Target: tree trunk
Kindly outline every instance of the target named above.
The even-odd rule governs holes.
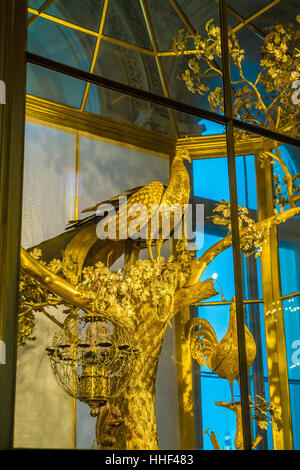
[[[138,349],[138,356],[134,364],[134,371],[124,393],[119,397],[112,400],[112,405],[120,410],[123,421],[122,425],[114,430],[102,424],[102,435],[99,436],[98,445],[103,449],[150,450],[158,449],[156,429],[155,400],[155,386],[158,362],[167,327],[167,325],[159,321],[155,321],[151,323],[146,321],[137,331],[135,345]],[[113,436],[109,446],[105,445],[106,440],[105,438],[108,433]]]

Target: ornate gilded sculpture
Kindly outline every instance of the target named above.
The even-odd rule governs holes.
[[[81,220],[70,222],[65,233],[38,245],[43,254],[43,259],[48,260],[59,257],[62,250],[64,250],[63,262],[63,272],[65,276],[71,283],[76,284],[80,278],[83,265],[94,265],[100,261],[110,267],[121,255],[125,253],[126,263],[138,260],[140,249],[147,245],[149,254],[149,258],[153,261],[152,246],[154,237],[157,250],[157,257],[160,257],[160,250],[163,242],[174,230],[189,201],[190,189],[189,176],[184,164],[185,161],[190,161],[189,153],[185,150],[178,150],[172,162],[169,186],[165,186],[160,182],[152,182],[143,187],[138,187],[125,191],[124,193],[85,209],[83,213],[92,213]],[[113,213],[105,220],[105,224],[116,228],[111,238],[99,239],[96,228],[103,218],[99,213],[100,206],[107,208]],[[166,234],[162,231],[161,220],[165,207],[172,207],[173,211],[170,215],[170,224]],[[133,239],[132,235],[139,231],[143,236],[139,239]]]
[[[200,282],[201,278],[209,263],[220,253],[231,246],[232,240],[230,229],[230,206],[225,202],[220,209],[229,230],[227,236],[212,246],[197,260],[191,252],[184,250],[184,242],[178,244],[176,254],[166,261],[159,255],[156,260],[151,258],[148,238],[149,260],[138,260],[138,254],[141,247],[131,240],[99,240],[96,233],[94,214],[84,221],[73,224],[65,234],[42,244],[31,252],[21,249],[21,265],[22,271],[20,287],[21,298],[19,322],[20,327],[19,342],[24,344],[31,337],[35,312],[39,311],[65,330],[71,320],[77,319],[81,310],[88,317],[98,317],[97,322],[104,319],[124,328],[137,352],[133,369],[126,387],[119,395],[109,396],[96,408],[92,406],[92,415],[97,417],[96,438],[100,447],[112,446],[116,449],[157,449],[155,407],[155,384],[157,368],[162,345],[170,320],[184,309],[216,294],[212,279]],[[300,213],[300,207],[292,207],[258,223],[246,218],[244,211],[240,228],[241,247],[248,253],[259,251],[270,228]],[[174,159],[169,187],[163,190],[161,196],[169,204],[176,202],[182,207],[189,199],[189,185],[182,161],[185,153]],[[66,320],[62,323],[46,310],[48,305],[57,306],[66,305]],[[108,268],[124,251],[126,261],[124,269],[116,274]],[[84,384],[102,375],[93,372],[81,374]],[[63,260],[54,259],[53,252],[59,253],[61,248],[65,248]],[[215,362],[213,367],[224,375],[226,371]],[[142,194],[138,188],[126,194]],[[252,342],[250,360],[254,359],[254,346]],[[162,240],[158,240],[158,255]],[[215,339],[211,331],[206,327],[207,332]],[[211,345],[219,346],[212,340]],[[116,202],[114,197],[110,202]],[[235,371],[232,378],[237,376]]]
[[[168,326],[173,316],[184,308],[216,294],[212,280],[192,283],[190,273],[196,274],[191,267],[196,261],[189,252],[183,250],[178,253],[177,257],[164,261],[161,257],[158,261],[140,260],[130,266],[118,276],[118,272],[113,275],[101,262],[93,269],[88,269],[84,274],[83,282],[76,287],[41,264],[23,249],[21,255],[22,269],[50,288],[52,292],[63,296],[66,303],[82,308],[88,315],[97,312],[113,322],[117,322],[125,328],[138,352],[134,365],[134,369],[124,392],[110,401],[111,405],[119,409],[124,423],[115,429],[116,448],[137,449],[157,449],[155,409],[155,385],[157,366],[164,337]],[[131,283],[133,289],[128,288]],[[69,315],[75,314],[73,310]],[[103,290],[103,285],[108,288]],[[110,292],[115,290],[115,295]]]
[[[122,394],[111,401],[111,405],[119,408],[123,421],[122,425],[114,428],[114,448],[139,449],[157,449],[155,409],[154,403],[156,371],[162,345],[167,328],[172,317],[187,307],[216,294],[212,280],[199,282],[203,273],[210,262],[220,253],[232,245],[231,234],[227,236],[208,249],[200,258],[196,259],[188,252],[181,250],[176,257],[166,262],[160,257],[158,261],[139,260],[126,270],[128,276],[132,268],[133,281],[131,293],[128,294],[137,310],[132,309],[130,299],[126,297],[126,307],[109,303],[112,299],[110,289],[112,272],[101,263],[94,268],[87,269],[82,283],[75,286],[58,274],[62,271],[61,263],[52,263],[50,267],[41,263],[25,250],[21,249],[22,278],[21,282],[22,302],[20,312],[20,330],[23,334],[20,339],[25,342],[32,332],[32,322],[28,330],[22,328],[28,317],[35,311],[40,311],[49,317],[44,305],[68,305],[68,315],[74,315],[75,310],[82,309],[88,313],[103,308],[105,301],[103,294],[108,297],[105,312],[105,317],[122,325],[129,333],[140,353],[136,361],[134,370],[126,389]],[[293,208],[255,224],[255,229],[260,231],[300,214],[300,208]],[[138,287],[138,293],[147,290],[149,298],[144,301],[140,298],[143,305],[137,303],[135,292]],[[31,292],[38,293],[37,302],[27,302]],[[241,231],[241,239],[247,239],[250,230],[244,227]],[[149,287],[156,278],[157,286],[153,292]],[[24,295],[30,278],[32,289]],[[156,304],[149,303],[150,298],[156,298]],[[53,316],[50,318],[64,328]],[[118,294],[123,285],[120,279]],[[167,267],[173,273],[170,279]],[[101,290],[102,283],[106,286],[105,291]],[[141,280],[145,280],[145,285],[140,285]],[[113,281],[112,285],[113,291],[116,286]],[[158,273],[167,274],[162,276]]]

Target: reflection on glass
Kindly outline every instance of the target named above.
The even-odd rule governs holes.
[[[121,93],[99,87],[95,85],[91,85],[85,107],[85,111],[96,114],[100,114],[101,116],[110,118],[116,121],[125,122],[132,125],[162,134],[174,136],[174,129],[170,120],[170,115],[167,108],[142,100],[137,99]]]
[[[268,0],[254,0],[250,2],[241,4],[242,3],[238,0],[227,0],[227,5],[243,16],[244,18],[248,18],[251,15],[257,12],[268,4],[271,2]]]
[[[152,50],[152,46],[140,3],[139,1],[133,0],[114,0],[113,2],[109,2],[108,10],[104,30],[104,34],[122,41]]]
[[[222,134],[224,133],[224,126],[220,125],[216,123],[187,114],[174,110],[174,114],[176,121],[177,129],[179,138],[186,138],[186,142],[188,143],[191,137],[198,137],[203,135]]]
[[[236,166],[237,196],[238,206],[247,209],[248,211],[244,218],[243,225],[245,227],[253,222],[258,222],[257,205],[257,193],[256,182],[255,159],[254,155],[237,156],[235,160]],[[260,258],[258,255],[258,249],[255,254],[250,252],[242,254],[242,267],[244,295],[244,299],[260,299],[262,294],[261,291],[261,273]]]
[[[264,399],[269,405],[270,401],[269,382],[268,375],[266,346],[265,327],[263,304],[253,303],[245,304],[245,316],[247,325],[255,340],[256,346],[256,357],[249,372],[249,391],[252,403],[261,403],[260,397]],[[273,447],[272,426],[270,422],[271,415],[268,412],[265,416],[266,420],[261,421],[254,418],[255,414],[261,418],[264,418],[252,408],[252,415],[253,419],[252,424],[252,434],[254,439],[257,435],[261,435],[264,438],[257,448],[258,450],[267,449],[271,450]]]
[[[101,76],[138,88],[158,94],[162,94],[162,89],[159,75],[156,63],[154,57],[123,47],[105,42],[101,44],[99,55],[95,67],[95,73]]]
[[[99,27],[102,11],[104,0],[86,0],[83,2],[74,2],[74,0],[56,0],[47,8],[46,12],[50,15],[57,17],[79,26],[86,28],[90,30],[97,31]]]
[[[24,178],[23,193],[22,236],[21,244],[24,248],[28,249],[41,242],[63,232],[69,219],[74,217],[75,209],[75,134],[43,125],[28,122],[26,125]],[[35,319],[34,335],[36,340],[18,349],[18,357],[16,383],[16,400],[14,434],[14,447],[37,448],[74,448],[73,435],[74,423],[73,400],[64,393],[57,385],[45,349],[49,343],[49,338],[60,328],[40,312],[36,312]],[[64,321],[65,316],[60,306],[57,310],[50,306],[47,312],[56,316],[60,321]]]
[[[76,108],[80,108],[81,103],[85,87],[85,83],[72,77],[50,70],[34,65],[28,63],[27,74],[27,87],[26,92],[31,95],[41,98],[59,103]]]
[[[170,96],[174,98],[205,109],[210,109],[218,113],[223,113],[223,95],[221,45],[220,28],[219,23],[218,6],[215,2],[206,0],[201,3],[201,15],[198,14],[194,6],[186,4],[182,6],[183,12],[181,15],[184,21],[184,27],[177,30],[173,37],[170,49],[172,54],[162,53],[161,59],[167,81]]]
[[[160,51],[168,51],[171,49],[172,43],[173,38],[179,29],[185,28],[185,24],[180,17],[169,1],[163,2],[163,6],[155,0],[147,0],[146,3],[149,10],[150,18],[159,52]]]
[[[219,124],[215,122],[200,118],[200,119],[197,120],[197,124],[204,127],[203,131],[202,131],[201,135],[217,135],[224,134],[225,130],[224,126]]]
[[[175,56],[161,57],[161,61],[167,84],[170,98],[207,110],[211,110],[211,104],[208,98],[209,92],[218,89],[222,90],[222,78],[221,73],[218,73],[212,70],[210,73],[204,74],[201,78],[201,86],[205,87],[200,93],[196,92],[191,92],[189,89],[190,81],[189,69],[190,71],[189,60],[194,56],[188,55],[183,55],[179,56]],[[208,67],[202,63],[203,70]],[[195,81],[193,85],[197,85]]]
[[[169,162],[167,158],[151,156],[147,153],[136,149],[117,144],[110,143],[88,137],[80,137],[80,154],[81,158],[80,171],[80,186],[79,205],[80,211],[88,207],[92,206],[97,202],[104,201],[123,192],[128,189],[147,184],[153,181],[160,181],[168,185]]]
[[[74,67],[80,69],[87,71],[89,70],[93,55],[96,42],[96,38],[79,31],[67,27],[53,22],[43,18],[39,18],[29,27],[28,34],[28,50],[33,53]]]
[[[296,137],[299,136],[299,108],[298,91],[299,66],[300,62],[297,39],[300,33],[299,16],[285,8],[290,13],[274,16],[274,21],[270,18],[273,8],[265,14],[267,21],[261,33],[257,34],[249,28],[243,28],[234,33],[230,31],[229,40],[229,50],[231,58],[231,73],[233,92],[233,110],[235,117],[244,121]],[[263,25],[254,22],[258,27]]]
[[[28,6],[35,9],[41,8],[39,7],[44,3],[43,0],[28,0]]]
[[[296,0],[289,0],[285,2],[280,1],[273,5],[271,4],[276,2],[270,2],[266,0],[264,1],[272,7],[267,9],[261,14],[256,17],[253,21],[254,25],[266,32],[269,27],[279,22],[286,26],[290,21],[294,22],[296,17],[299,13],[299,2]]]

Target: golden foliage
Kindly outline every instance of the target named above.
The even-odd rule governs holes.
[[[253,254],[257,257],[259,257],[261,253],[263,244],[267,241],[269,234],[270,227],[268,226],[258,227],[254,220],[249,215],[249,210],[244,207],[238,206],[238,211],[239,227],[240,231],[245,228],[248,228],[241,239],[241,250],[247,257]],[[231,214],[230,203],[229,201],[221,200],[212,211],[216,214],[210,217],[214,224],[224,226],[228,228],[228,234],[231,234]]]
[[[82,278],[77,287],[83,297],[88,300],[96,311],[103,313],[117,311],[126,317],[132,317],[137,324],[145,315],[145,310],[155,318],[160,318],[161,309],[167,297],[172,299],[176,290],[185,283],[189,275],[191,263],[194,259],[194,253],[183,249],[182,242],[178,242],[175,256],[170,256],[167,262],[161,257],[154,261],[139,259],[134,263],[116,272],[111,270],[102,263],[98,263],[94,266],[84,268],[82,272]],[[29,341],[36,340],[32,333],[34,328],[35,312],[41,312],[58,324],[60,323],[47,313],[47,307],[65,306],[63,312],[67,315],[66,322],[79,308],[69,304],[62,298],[55,295],[44,285],[21,270],[20,291],[18,345],[24,345]],[[40,259],[42,254],[40,250],[35,249],[29,254],[53,272],[63,277],[61,260],[53,259],[47,264]]]
[[[241,48],[238,40],[233,30],[229,27],[228,44],[233,66],[232,76],[237,76],[237,80],[231,82],[234,98],[233,113],[236,118],[253,124],[260,125],[282,132],[298,136],[300,131],[300,113],[299,106],[293,102],[292,96],[294,92],[292,84],[300,78],[300,54],[294,38],[299,37],[300,14],[295,21],[296,26],[291,24],[285,27],[279,24],[273,25],[264,39],[264,43],[260,50],[260,69],[255,79],[251,79],[247,76],[245,62],[248,52]],[[206,95],[212,111],[224,113],[224,103],[221,83],[212,90],[207,85],[206,77],[213,74],[222,78],[221,47],[221,32],[219,26],[214,25],[214,20],[212,19],[206,23],[206,35],[192,34],[181,29],[174,37],[171,50],[180,56],[190,51],[185,70],[179,77],[184,82],[187,89],[194,94]],[[247,134],[242,131],[236,131],[236,138],[246,138]]]

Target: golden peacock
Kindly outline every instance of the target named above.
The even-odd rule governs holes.
[[[64,275],[74,284],[78,282],[84,265],[93,265],[98,262],[102,262],[109,267],[124,253],[128,261],[137,259],[141,249],[148,246],[149,258],[153,260],[152,247],[154,241],[151,232],[147,230],[145,239],[134,239],[131,234],[124,237],[124,231],[128,235],[128,228],[138,215],[138,231],[140,232],[147,227],[151,226],[151,221],[160,209],[167,206],[180,207],[183,215],[185,206],[189,202],[190,190],[190,183],[188,171],[185,167],[185,161],[191,162],[188,151],[184,150],[178,150],[172,162],[169,183],[167,187],[158,181],[148,183],[149,184],[131,189],[106,201],[97,204],[84,210],[84,213],[91,212],[92,214],[80,220],[70,222],[64,233],[39,244],[37,248],[41,249],[44,261],[48,261],[54,258],[62,258]],[[117,231],[114,238],[99,239],[96,230],[96,226],[104,217],[97,215],[98,206],[108,204],[115,209],[112,215],[108,215],[110,222],[116,223]],[[164,241],[175,229],[176,214],[171,214],[170,221],[170,233],[166,234],[161,232],[161,226],[163,210],[160,214],[158,231],[160,235],[155,237],[156,253],[159,257],[161,247]],[[130,216],[130,210],[139,206],[147,207],[146,216],[142,217],[141,213],[135,212]],[[122,202],[126,196],[127,213],[126,226],[124,220],[121,216],[123,207]],[[156,207],[155,213],[151,208]],[[122,237],[118,236],[122,232]]]
[[[219,376],[228,380],[230,385],[232,402],[234,402],[233,385],[235,379],[239,380],[239,368],[238,347],[235,298],[230,305],[230,317],[227,331],[220,343],[212,326],[207,320],[196,317],[187,322],[185,329],[186,336],[190,341],[190,349],[192,357],[202,366],[206,365]],[[256,356],[256,342],[245,324],[246,357],[247,355],[247,370],[249,370]]]

